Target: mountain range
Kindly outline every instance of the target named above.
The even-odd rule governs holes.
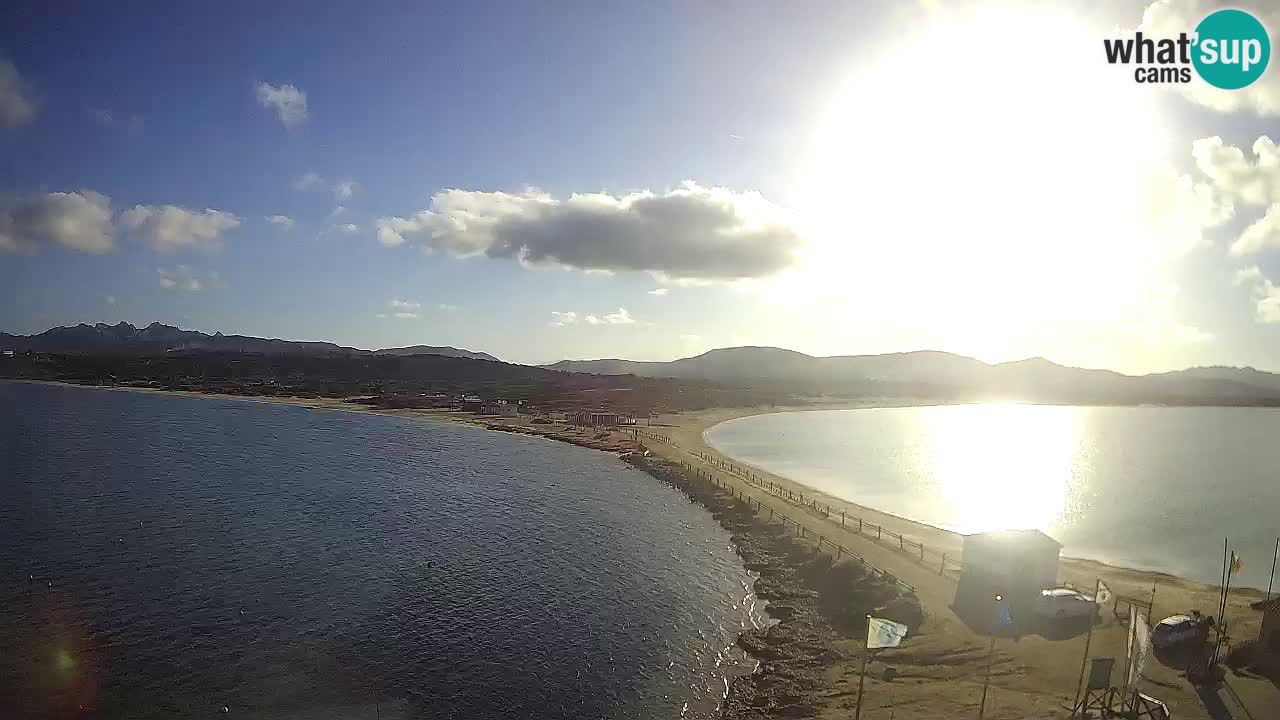
[[[25,336],[0,333],[0,349],[22,351],[74,354],[107,353],[146,355],[183,351],[201,351],[282,354],[329,355],[384,355],[403,356],[427,354],[499,362],[498,358],[488,354],[455,348],[420,345],[370,351],[323,342],[312,342],[262,338],[239,335],[208,334],[153,322],[142,329],[124,321],[114,325],[103,323],[56,327],[35,335]]]
[[[774,347],[738,347],[713,350],[694,357],[665,362],[641,362],[613,359],[559,362],[545,366],[560,371],[708,380],[745,385],[781,385],[802,393],[877,393],[886,395],[907,392],[989,398],[1002,397],[1053,402],[1221,402],[1229,404],[1280,403],[1280,375],[1249,368],[1223,367],[1200,367],[1158,374],[1131,376],[1108,370],[1064,367],[1041,357],[992,365],[969,357],[938,351],[922,351],[873,355],[817,357]]]
[[[1076,404],[1136,404],[1143,403],[1280,405],[1280,375],[1245,367],[1196,367],[1180,371],[1134,376],[1107,370],[1066,367],[1040,357],[996,364],[941,351],[819,357],[775,347],[738,347],[713,350],[694,357],[664,362],[643,362],[618,359],[566,360],[537,368],[572,373],[700,381],[800,395],[879,396],[917,397],[959,401],[1003,399]],[[326,342],[308,342],[200,332],[154,323],[142,328],[123,322],[113,325],[102,324],[59,327],[31,336],[0,334],[0,350],[33,351],[39,353],[145,355],[208,352],[331,357],[432,355],[498,362],[491,354],[449,347],[420,345],[367,351]]]

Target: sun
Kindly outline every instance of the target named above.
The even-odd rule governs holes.
[[[915,324],[970,354],[998,359],[1061,329],[1066,333],[1147,313],[1152,296],[1166,280],[1167,260],[1177,254],[1151,212],[1153,187],[1168,176],[1167,140],[1154,95],[1105,63],[1101,40],[1108,32],[1064,11],[1039,6],[986,5],[925,15],[856,64],[845,81],[832,90],[810,133],[809,146],[796,176],[801,214],[815,243],[802,271],[786,289],[803,299],[826,287],[828,301],[895,315],[899,326]]]

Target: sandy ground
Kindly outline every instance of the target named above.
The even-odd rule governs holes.
[[[793,408],[745,408],[661,417],[649,431],[669,437],[675,444],[647,443],[650,450],[718,475],[763,504],[800,521],[808,529],[859,553],[871,564],[912,584],[926,609],[927,623],[902,648],[886,652],[869,666],[863,713],[864,719],[976,717],[991,638],[970,628],[951,608],[956,585],[953,574],[941,575],[931,552],[922,562],[913,541],[958,559],[962,542],[961,535],[844,501],[754,467],[751,473],[831,507],[833,516],[800,508],[734,475],[717,471],[693,452],[726,459],[703,442],[704,430],[728,419],[774,411],[886,406],[888,402]],[[1079,675],[1085,640],[1083,627],[1078,635],[1053,641],[1037,635],[997,639],[985,717],[991,718],[1066,718]],[[1175,718],[1241,718],[1252,720],[1280,718],[1280,689],[1269,679],[1228,671],[1222,687],[1199,694],[1181,672],[1152,661],[1139,689],[1166,702]],[[1059,578],[1091,589],[1096,579],[1104,579],[1117,594],[1149,600],[1155,584],[1154,620],[1195,608],[1214,614],[1220,589],[1214,586],[1165,574],[1114,567],[1090,560],[1062,559]],[[1126,621],[1106,608],[1092,635],[1089,655],[1115,657],[1122,666],[1125,653]],[[1248,607],[1263,594],[1247,589],[1230,593],[1228,614],[1233,644],[1257,637],[1261,615]],[[850,717],[857,691],[858,661],[852,660],[837,667],[823,717]],[[858,533],[852,517],[903,535],[908,541],[904,551],[896,538],[877,540],[871,532]],[[886,664],[897,668],[898,678],[890,683],[877,679]],[[856,658],[861,645],[851,641],[847,650]],[[836,513],[845,512],[844,526]]]
[[[671,443],[645,442],[650,450],[713,474],[768,508],[798,520],[807,529],[860,554],[870,564],[913,585],[928,615],[924,626],[900,648],[883,652],[869,664],[862,716],[871,720],[977,717],[983,679],[990,659],[991,685],[984,717],[996,719],[1067,718],[1079,676],[1085,641],[1084,631],[1064,639],[1047,639],[1038,635],[997,639],[994,653],[989,655],[990,637],[969,627],[950,607],[957,587],[953,573],[941,574],[931,551],[923,562],[912,542],[959,559],[962,540],[958,534],[841,500],[785,478],[751,467],[752,474],[831,508],[832,514],[802,509],[758,486],[714,467],[694,453],[728,459],[704,443],[703,432],[728,419],[778,411],[899,406],[903,403],[889,400],[855,403],[823,403],[795,408],[767,407],[724,409],[665,416],[638,430],[666,436]],[[1229,670],[1221,687],[1197,691],[1179,671],[1152,661],[1139,689],[1166,702],[1174,718],[1269,720],[1280,718],[1280,687],[1266,678]],[[1060,565],[1060,578],[1090,589],[1100,577],[1120,595],[1148,599],[1156,586],[1153,620],[1195,608],[1214,614],[1219,593],[1218,587],[1166,574],[1114,567],[1087,560],[1064,558]],[[599,433],[529,423],[528,418],[491,418],[447,410],[373,410],[334,399],[251,397],[125,388],[107,390],[212,397],[462,423],[494,429],[533,433],[590,446]],[[819,718],[851,718],[856,697],[861,643],[850,640],[843,648],[852,659],[840,662],[832,672],[832,687]],[[1113,656],[1122,667],[1125,653],[1126,621],[1107,608],[1092,634],[1089,656]],[[1260,615],[1248,606],[1262,596],[1257,590],[1231,591],[1228,614],[1233,644],[1257,637]],[[858,518],[905,537],[907,544],[858,532],[853,520]],[[603,437],[599,449],[620,450],[629,446],[630,438],[616,431]],[[879,679],[886,665],[897,669],[897,679],[890,682]]]

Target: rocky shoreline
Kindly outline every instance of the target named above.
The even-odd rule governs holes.
[[[708,509],[722,526],[729,530],[745,568],[759,574],[754,590],[756,596],[769,602],[767,612],[777,622],[763,629],[747,629],[738,636],[737,644],[760,663],[756,672],[733,679],[720,715],[727,720],[753,720],[815,717],[822,702],[821,694],[830,687],[829,671],[843,655],[835,644],[838,640],[864,637],[867,613],[904,622],[914,630],[924,617],[917,598],[850,561],[837,562],[808,543],[795,539],[783,526],[765,523],[744,503],[726,495],[705,481],[693,478],[680,466],[661,458],[632,453],[623,457],[624,461],[673,486]]]

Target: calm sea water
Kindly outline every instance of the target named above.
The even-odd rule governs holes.
[[[683,496],[607,455],[549,441],[436,423],[263,404],[0,382],[0,681],[0,717],[22,717],[85,705],[91,717],[217,717],[225,704],[231,717],[666,718],[710,716],[742,658],[731,646],[744,624],[756,622],[749,576],[734,553],[727,533]]]
[[[706,440],[726,454],[848,500],[961,532],[1016,528],[1042,528],[1065,545],[1065,554],[1219,581],[1224,536],[1228,536],[1244,561],[1241,579],[1247,586],[1266,587],[1280,524],[1280,410],[1261,408],[1065,407],[1021,405],[965,405],[957,406],[780,413],[733,420],[709,429]]]

